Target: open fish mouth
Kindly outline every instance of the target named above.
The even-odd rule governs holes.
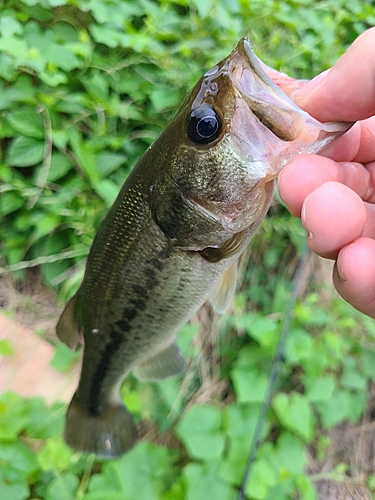
[[[290,144],[282,144],[296,142],[304,153],[314,153],[319,151],[335,138],[347,131],[354,124],[350,123],[322,123],[317,120],[301,109],[292,101],[272,79],[271,76],[280,76],[279,81],[283,82],[283,75],[275,70],[269,69],[270,77],[267,73],[267,66],[262,63],[254,53],[250,41],[244,37],[227,59],[225,64],[229,75],[234,86],[253,114],[263,126],[281,141],[277,150],[273,149],[273,154],[281,154],[285,149],[289,150],[288,157],[290,153]],[[282,161],[274,175],[277,175],[286,162]],[[290,85],[291,78],[285,76],[284,80]],[[312,143],[310,148],[307,144]],[[261,132],[264,134],[264,127]],[[294,147],[292,153],[295,154]]]

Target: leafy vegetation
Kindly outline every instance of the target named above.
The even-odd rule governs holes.
[[[4,0],[0,8],[0,216],[1,265],[22,279],[25,268],[40,265],[45,282],[56,289],[62,301],[72,295],[81,280],[85,259],[98,225],[136,161],[163,128],[178,104],[200,75],[228,53],[242,35],[249,35],[260,57],[271,66],[307,79],[332,65],[350,43],[375,21],[375,7],[365,1],[248,0],[138,0]],[[123,458],[105,463],[70,452],[61,437],[65,407],[57,402],[49,409],[41,398],[24,399],[10,392],[0,397],[0,490],[7,500],[40,499],[127,500],[236,499],[288,300],[296,252],[301,253],[303,237],[301,226],[276,203],[254,242],[250,263],[232,313],[219,324],[217,341],[209,341],[210,354],[200,353],[196,368],[194,364],[182,384],[173,378],[158,384],[139,384],[130,378],[123,387],[123,397],[146,435],[157,436],[151,443],[144,439]],[[278,391],[272,402],[254,468],[246,493],[248,500],[315,499],[314,476],[308,473],[307,451],[323,461],[329,442],[326,434],[334,426],[347,421],[357,422],[365,408],[367,387],[375,374],[375,327],[337,299],[330,299],[330,307],[321,304],[319,286],[295,306]],[[195,360],[199,352],[192,339],[197,329],[191,325],[182,331],[180,341],[184,353]],[[61,347],[54,358],[54,367],[67,370],[74,358]],[[0,343],[0,357],[12,354],[12,344]],[[345,467],[337,468],[336,477],[345,477]],[[207,369],[205,374],[198,363],[203,360]],[[198,406],[200,394],[207,404]]]

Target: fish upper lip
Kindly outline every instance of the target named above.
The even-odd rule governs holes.
[[[267,73],[264,68],[266,67],[254,53],[250,41],[246,38],[242,38],[226,62],[229,76],[234,86],[245,101],[254,115],[280,140],[289,142],[302,139],[312,143],[322,135],[343,133],[351,127],[353,123],[322,123],[315,119],[295,104],[290,97],[286,95]]]

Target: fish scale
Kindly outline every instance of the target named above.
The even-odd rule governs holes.
[[[157,380],[184,372],[185,361],[176,343],[177,332],[209,297],[218,312],[224,310],[236,288],[237,263],[266,214],[272,198],[274,180],[284,165],[299,153],[315,153],[346,131],[352,124],[322,124],[297,107],[273,82],[253,52],[249,41],[243,38],[230,55],[203,76],[192,90],[172,121],[135,167],[101,225],[91,248],[82,285],[67,305],[57,324],[57,333],[60,339],[72,348],[84,343],[83,360],[79,385],[67,411],[65,431],[65,439],[72,448],[104,457],[119,456],[133,446],[137,436],[136,424],[120,397],[122,380],[132,370],[134,375],[143,380]]]

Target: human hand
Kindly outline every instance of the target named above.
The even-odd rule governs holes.
[[[375,27],[361,35],[331,69],[313,79],[294,94],[293,99],[300,107],[322,122],[337,121],[358,121],[345,135],[326,148],[324,156],[312,155],[301,155],[284,168],[279,177],[279,193],[292,214],[301,218],[308,235],[308,245],[317,255],[336,260],[333,275],[333,282],[340,295],[357,309],[375,319],[375,115]]]

